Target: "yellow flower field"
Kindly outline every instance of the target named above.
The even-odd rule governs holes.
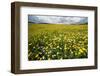
[[[28,26],[28,60],[49,60],[66,59],[70,59],[87,58],[88,56],[88,26],[86,25],[75,25],[59,24],[35,24],[29,23]]]

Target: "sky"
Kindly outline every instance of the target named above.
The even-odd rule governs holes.
[[[56,24],[79,24],[88,23],[88,18],[86,17],[72,16],[46,16],[42,15],[44,16],[40,15],[38,16],[36,15],[28,15],[28,22],[31,22],[36,24],[43,23]]]

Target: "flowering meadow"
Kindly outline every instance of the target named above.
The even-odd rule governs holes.
[[[72,59],[87,58],[88,56],[88,26],[86,24],[82,25],[75,25],[59,24],[36,24],[28,23],[28,60],[32,61],[33,60],[49,60],[66,59]]]

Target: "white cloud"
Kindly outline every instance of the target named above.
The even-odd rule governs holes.
[[[31,22],[35,22],[35,23],[52,23],[52,24],[62,23],[62,24],[75,24],[75,23],[84,23],[83,21],[87,22],[87,17],[74,17],[74,16],[35,16],[34,15],[32,16],[32,15],[29,15],[29,21],[31,21]],[[82,21],[83,20],[83,21]]]

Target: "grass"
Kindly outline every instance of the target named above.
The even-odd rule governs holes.
[[[28,26],[28,60],[47,60],[64,59],[72,59],[83,58],[87,58],[88,54],[88,26],[86,25],[74,25],[58,24],[35,24],[29,23]]]

